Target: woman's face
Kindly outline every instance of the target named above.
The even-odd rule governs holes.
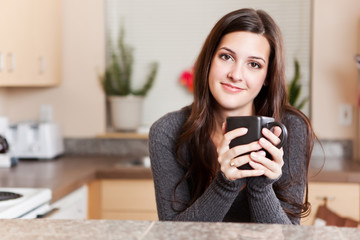
[[[266,38],[261,35],[249,32],[241,31],[229,33],[225,35],[220,42],[212,60],[209,76],[209,87],[212,94],[220,108],[220,113],[226,116],[241,115],[253,115],[253,101],[260,91],[264,83],[266,76],[269,62],[270,46]]]

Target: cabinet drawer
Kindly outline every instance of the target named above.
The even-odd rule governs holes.
[[[146,211],[140,212],[129,212],[111,211],[103,211],[102,214],[101,218],[104,219],[108,219],[117,220],[121,219],[122,220],[151,220],[155,221],[158,220],[157,212],[144,212]]]
[[[101,197],[102,195],[101,204],[101,209],[104,211],[108,210],[115,211],[113,210],[126,211],[156,211],[156,205],[154,187],[152,180],[103,180],[101,183]]]

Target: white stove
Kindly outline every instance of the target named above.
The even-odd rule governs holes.
[[[44,188],[0,188],[0,219],[28,218],[38,218],[45,215],[47,212],[51,211],[50,203],[52,195],[50,189]]]

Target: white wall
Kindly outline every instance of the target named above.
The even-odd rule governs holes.
[[[355,54],[360,52],[360,0],[314,0],[313,48],[312,69],[312,119],[315,130],[319,138],[324,139],[357,139],[358,134],[357,130],[358,112],[357,102],[358,86],[358,74],[354,58]],[[339,109],[341,104],[348,104],[352,106],[353,112],[352,124],[348,126],[342,126],[339,122]]]

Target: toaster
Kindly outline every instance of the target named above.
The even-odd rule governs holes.
[[[60,127],[57,123],[51,122],[24,122],[15,125],[11,125],[8,129],[6,136],[10,149],[10,155],[17,158],[22,159],[39,159],[48,160],[53,159],[60,155],[64,153],[64,146]]]

